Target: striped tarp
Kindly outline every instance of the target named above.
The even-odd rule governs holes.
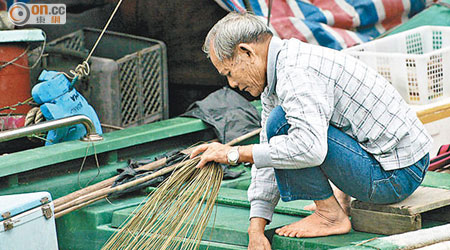
[[[310,0],[273,0],[270,23],[273,32],[281,38],[285,39],[292,38],[297,38],[305,42],[316,44],[340,50],[355,45],[366,42],[378,36],[388,30],[406,21],[411,17],[425,8],[425,6],[432,0]],[[215,0],[220,6],[229,11],[236,11],[241,12],[252,11],[257,15],[267,19],[268,13],[269,0],[246,0],[249,8],[247,10],[244,0]]]

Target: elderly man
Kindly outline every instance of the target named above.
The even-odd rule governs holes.
[[[263,129],[260,135],[260,144],[232,147],[217,143],[197,147],[190,157],[203,153],[198,168],[210,161],[232,164],[243,162],[254,163],[252,170],[252,181],[248,191],[248,197],[251,203],[249,234],[249,249],[270,249],[270,245],[263,233],[265,227],[272,219],[272,214],[280,196],[284,202],[300,199],[313,200],[316,206],[312,215],[276,230],[279,235],[293,237],[314,237],[348,233],[351,229],[351,224],[347,215],[333,194],[330,181],[346,194],[362,201],[382,204],[398,202],[409,196],[422,182],[429,163],[429,150],[432,140],[414,113],[387,80],[355,58],[334,50],[304,43],[296,39],[282,40],[274,36],[266,25],[257,17],[251,14],[230,13],[216,24],[207,35],[204,45],[204,50],[220,74],[226,76],[231,87],[246,91],[256,97],[261,95]]]

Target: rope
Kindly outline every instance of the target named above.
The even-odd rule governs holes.
[[[49,140],[45,138],[35,134],[32,135],[28,138],[32,138],[33,137],[44,141],[52,143],[54,141],[50,140]]]
[[[0,108],[0,111],[11,109],[9,110],[16,110],[15,107],[28,104],[34,99],[31,97],[21,102],[17,102],[19,103],[13,105],[7,106]]]
[[[100,168],[98,159],[94,142],[92,141],[90,141],[92,144],[94,152],[94,157],[96,162],[97,172],[96,176],[95,176],[89,180],[87,184],[84,186],[86,187],[100,175]],[[90,144],[88,144],[86,150],[85,155],[83,159],[82,163],[79,170],[77,179],[79,187],[82,189],[83,187],[81,186],[80,177],[81,173],[83,170],[88,154],[89,148],[90,148]]]
[[[67,77],[67,78],[72,80],[72,82],[71,86],[74,84],[79,77],[86,76],[90,74],[90,68],[88,63],[87,60],[85,60],[74,69],[76,70],[71,70],[69,71],[72,76],[64,72],[60,72],[63,74]]]
[[[43,121],[44,119],[43,115],[39,107],[34,107],[27,112],[25,120],[25,125],[23,126],[27,126],[31,125],[36,124]]]
[[[44,117],[39,107],[34,107],[28,111],[25,118],[25,122],[24,127],[27,126],[33,125],[38,123],[44,121]],[[47,141],[44,137],[46,133],[41,133],[37,134],[33,134],[33,135],[27,137],[30,141],[38,143],[36,142],[39,142],[41,140]],[[40,140],[36,140],[36,138],[38,139]]]
[[[5,64],[1,65],[0,64],[0,69],[2,69],[8,66],[9,65],[13,64],[17,66],[23,67],[22,65],[14,64],[14,62],[15,62],[25,55],[29,50],[29,45],[22,53],[15,58],[9,61],[1,61]]]
[[[123,0],[120,0],[110,17],[100,35],[93,47],[91,51],[87,57],[86,61],[88,61],[92,55],[98,44],[106,30],[113,18],[115,14],[119,8]]]
[[[105,128],[117,130],[122,130],[125,128],[118,126],[113,125],[102,123],[101,122],[101,126]]]
[[[107,22],[101,33],[97,39],[93,47],[85,60],[74,69],[76,70],[72,70],[69,72],[73,75],[71,76],[67,75],[69,74],[63,73],[66,77],[67,77],[72,80],[71,86],[72,85],[73,86],[75,84],[79,77],[85,76],[89,75],[90,71],[89,65],[88,62],[100,41],[113,18],[120,6],[123,0],[119,0],[119,1]]]
[[[16,63],[15,62],[25,55],[29,50],[29,46],[27,47],[25,51],[15,58],[9,61],[0,61],[1,62],[5,64],[0,65],[0,70],[8,66],[9,65],[14,65],[21,68],[26,69],[31,69],[35,68],[40,61],[43,55],[46,44],[46,35],[43,31],[44,40],[42,44],[41,52],[40,53],[38,58],[34,64],[30,67],[21,65]]]

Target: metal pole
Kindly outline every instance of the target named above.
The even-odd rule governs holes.
[[[95,127],[93,123],[87,116],[83,115],[75,115],[77,116],[72,116],[55,120],[48,121],[40,123],[34,125],[6,131],[0,133],[0,142],[7,141],[44,132],[55,129],[67,126],[73,126],[71,125],[81,124],[85,127],[87,132],[86,136],[81,140],[86,141],[95,141],[102,140],[102,137],[97,134]]]

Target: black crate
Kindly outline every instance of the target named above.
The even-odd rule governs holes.
[[[166,47],[163,42],[148,38],[113,32],[105,32],[90,61],[91,72],[88,78],[82,80],[75,86],[87,99],[97,112],[102,123],[124,127],[134,126],[168,118],[168,81]],[[78,63],[83,61],[94,44],[102,30],[85,28],[59,38],[50,42],[47,47],[47,56],[43,58],[40,68],[35,70],[35,74],[44,68],[66,72],[76,67]]]

